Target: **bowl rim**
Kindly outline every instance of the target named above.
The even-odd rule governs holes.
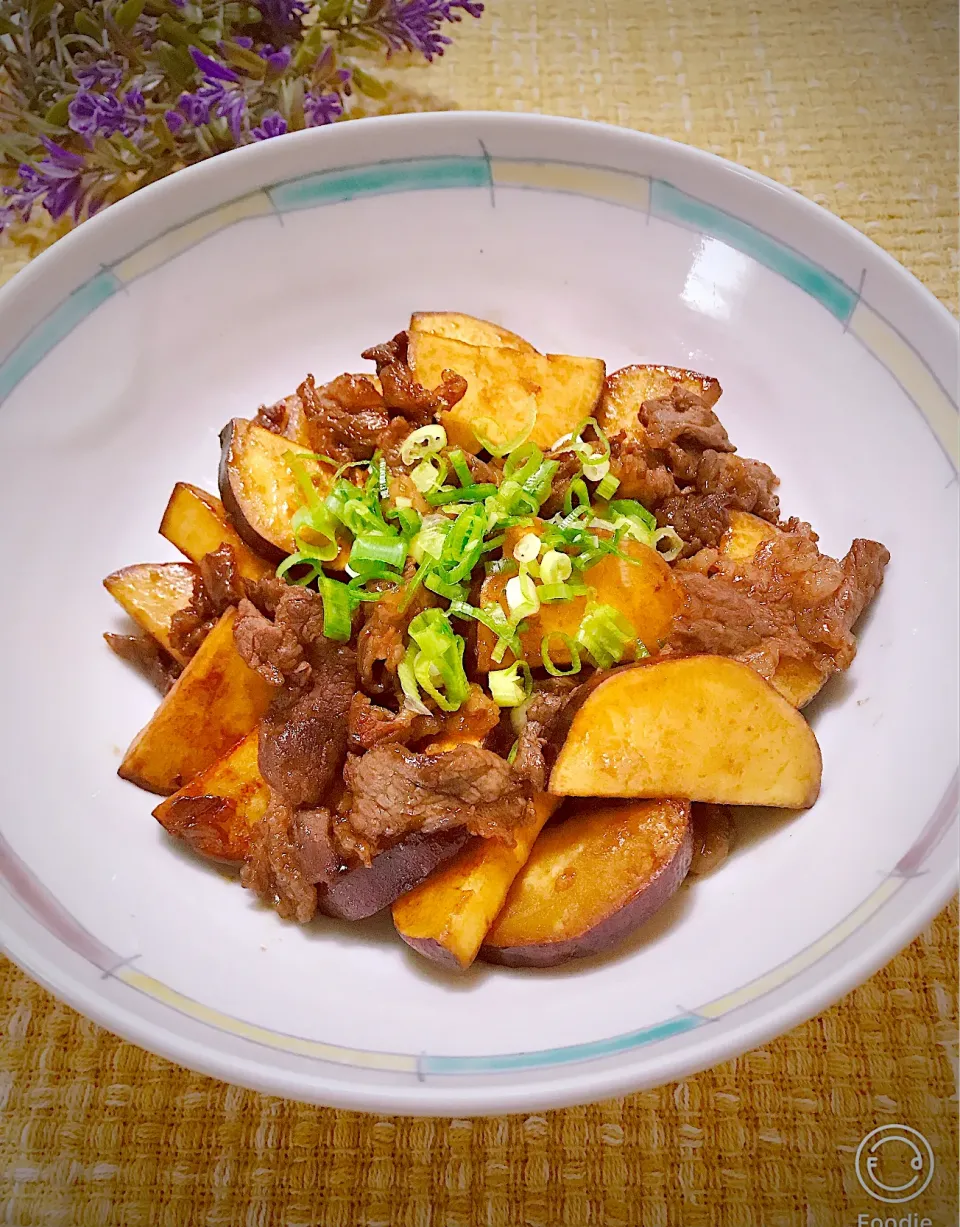
[[[405,1086],[319,1077],[306,1097],[301,1076],[264,1062],[220,1053],[213,1043],[194,1042],[111,1001],[30,943],[4,933],[3,946],[14,962],[49,990],[103,1026],[146,1049],[204,1073],[268,1093],[356,1110],[401,1112],[416,1115],[480,1115],[558,1107],[651,1087],[694,1073],[763,1044],[818,1013],[865,980],[910,942],[949,900],[956,889],[957,870],[945,863],[921,891],[906,889],[893,912],[893,901],[884,907],[885,925],[872,924],[870,942],[861,940],[858,956],[851,959],[848,938],[817,964],[788,981],[793,991],[787,996],[778,988],[760,999],[765,1008],[745,1007],[744,1025],[717,1033],[709,1027],[669,1039],[610,1067],[588,1062],[558,1068],[550,1081],[493,1078],[483,1083],[431,1082]],[[958,324],[944,305],[908,270],[860,231],[823,207],[763,175],[714,154],[662,137],[612,125],[564,117],[481,111],[458,111],[368,118],[346,124],[289,134],[275,141],[234,150],[178,172],[118,202],[56,242],[0,290],[0,318],[53,277],[71,255],[99,242],[101,234],[170,200],[185,198],[220,180],[233,167],[268,163],[271,145],[289,152],[298,143],[305,150],[336,141],[349,148],[357,129],[385,131],[418,128],[454,129],[479,122],[492,127],[614,132],[638,149],[669,154],[709,173],[737,177],[755,189],[773,193],[799,216],[828,228],[884,266],[898,284],[920,293],[924,305],[955,338]],[[951,789],[941,804],[955,809],[956,776]]]

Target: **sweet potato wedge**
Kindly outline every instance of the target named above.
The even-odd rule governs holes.
[[[595,808],[570,817],[540,834],[530,856],[511,886],[503,906],[478,953],[481,960],[517,967],[547,967],[608,951],[647,920],[676,892],[688,871],[692,850],[689,802],[673,800],[645,800]]]
[[[254,728],[266,712],[274,689],[243,661],[236,648],[233,633],[236,610],[231,608],[222,616],[160,704],[150,721],[132,742],[119,769],[120,776],[149,791],[168,796],[217,761]]]
[[[499,912],[512,882],[527,860],[539,834],[560,803],[559,799],[542,794],[535,797],[532,820],[516,832],[516,843],[512,846],[492,840],[475,840],[418,886],[394,901],[392,912],[395,929],[404,942],[430,961],[455,969],[465,969],[473,962],[488,930]]]
[[[474,840],[463,828],[454,830],[412,834],[400,843],[379,853],[368,867],[362,866],[346,870],[331,884],[318,886],[318,910],[331,917],[354,921],[371,916],[391,905],[397,897],[420,883]]]
[[[518,335],[494,323],[468,315],[452,312],[418,312],[411,315],[408,333],[428,333],[472,345],[514,349],[531,353],[536,352],[533,346]]]
[[[749,513],[734,510],[729,513],[730,524],[719,543],[718,548],[721,555],[732,560],[749,561],[763,543],[777,537],[780,531],[773,525]],[[795,707],[799,709],[809,703],[822,687],[825,680],[819,670],[809,662],[785,658],[779,662],[771,681],[772,685]]]
[[[625,615],[633,627],[638,639],[651,654],[656,653],[683,601],[682,589],[670,567],[657,552],[635,541],[625,541],[622,548],[636,561],[631,562],[609,554],[584,573],[585,581],[595,589],[597,601],[611,605]],[[520,637],[526,659],[533,667],[541,667],[541,638],[553,634],[548,646],[551,658],[558,665],[569,664],[570,654],[559,633],[575,638],[587,607],[587,597],[579,597],[569,601],[542,605],[538,613],[526,619],[527,627]],[[494,662],[492,655],[498,637],[488,628],[479,623],[476,632],[477,669],[483,671],[503,667]],[[479,602],[481,606],[496,600],[507,611],[505,591],[508,576],[501,574],[489,576],[483,583]],[[636,643],[628,646],[626,659],[632,659]],[[508,651],[503,659],[505,664],[511,663],[513,654]]]
[[[684,658],[647,661],[602,675],[582,688],[585,694],[563,722],[568,727],[551,774],[549,791],[557,795],[663,798],[680,797],[703,802],[807,808],[815,802],[821,783],[821,755],[815,736],[803,717],[767,682],[749,666],[725,657],[705,655]]]
[[[300,462],[322,495],[327,493],[334,470],[304,453],[285,438],[247,420],[234,418],[221,433],[221,457],[219,471],[219,489],[224,509],[240,536],[257,555],[277,563],[296,551],[292,519],[307,500],[287,459],[291,453],[298,454]]]
[[[254,552],[241,538],[230,521],[220,500],[197,487],[186,483],[178,483],[171,494],[160,525],[160,533],[188,558],[197,563],[206,555],[228,543],[233,549],[241,572],[246,579],[256,582],[273,573],[273,566]]]
[[[184,839],[200,854],[220,861],[241,862],[249,851],[251,831],[265,814],[269,799],[269,790],[260,774],[258,764],[258,729],[254,728],[243,740],[154,809],[153,815],[170,834]]]
[[[600,407],[597,416],[601,427],[610,435],[623,431],[635,438],[643,429],[639,424],[638,412],[643,401],[667,397],[674,386],[680,386],[701,396],[712,407],[721,396],[721,387],[716,379],[692,371],[666,366],[642,364],[626,367],[614,372],[606,379]]]
[[[431,388],[440,383],[443,370],[450,369],[465,377],[469,386],[463,400],[441,416],[451,442],[475,454],[481,448],[470,424],[487,418],[487,428],[499,443],[509,440],[525,427],[534,412],[537,418],[528,439],[545,448],[572,431],[595,410],[603,388],[604,364],[599,359],[552,355],[493,346],[479,346],[425,332],[415,332],[410,336],[409,360],[419,382]]]
[[[170,644],[170,625],[174,614],[188,606],[191,600],[197,569],[192,564],[172,563],[138,564],[125,567],[107,576],[103,582],[106,589],[140,628],[155,639],[182,666],[190,658]]]

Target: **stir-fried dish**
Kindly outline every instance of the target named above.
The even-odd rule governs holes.
[[[106,635],[115,651],[148,672],[165,696],[124,757],[120,776],[167,798],[153,811],[165,829],[208,858],[240,865],[240,882],[285,917],[306,924],[318,913],[356,921],[390,906],[399,936],[424,957],[458,968],[482,960],[539,967],[605,951],[665,903],[688,875],[717,867],[730,844],[732,805],[810,806],[819,791],[821,760],[815,737],[799,709],[855,657],[854,624],[878,590],[889,555],[879,542],[857,539],[839,562],[821,553],[810,525],[781,516],[773,470],[737,453],[715,411],[721,385],[694,372],[643,364],[607,374],[601,360],[540,353],[521,337],[480,319],[449,313],[421,313],[392,340],[363,352],[376,369],[318,384],[311,374],[286,399],[228,423],[221,436],[219,498],[182,482],[174,488],[160,530],[188,561],[127,566],[104,583],[138,625],[137,636]]]

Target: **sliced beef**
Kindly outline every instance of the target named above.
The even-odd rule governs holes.
[[[466,379],[451,371],[442,371],[441,383],[436,389],[428,390],[417,381],[409,365],[408,352],[408,334],[402,331],[390,341],[365,350],[361,356],[375,362],[385,404],[392,413],[399,414],[415,428],[435,421],[438,411],[451,408],[463,398],[467,389]]]
[[[665,499],[658,507],[656,513],[657,524],[661,527],[672,527],[684,542],[683,557],[689,557],[703,549],[717,545],[729,526],[729,511],[726,497],[718,494],[678,494]]]
[[[779,501],[775,492],[779,481],[771,468],[762,462],[727,453],[708,450],[699,459],[695,482],[697,492],[704,496],[722,499],[728,508],[744,511],[774,523],[779,519]]]
[[[397,745],[378,745],[358,758],[349,760],[344,779],[353,796],[348,824],[372,851],[395,843],[414,832],[430,832],[463,827],[477,835],[510,841],[512,831],[526,816],[530,789],[501,757],[475,745],[461,745],[439,754],[416,753]]]
[[[361,753],[380,743],[397,743],[406,744],[437,733],[441,728],[439,720],[415,712],[403,706],[397,711],[373,703],[367,695],[357,691],[354,695],[349,709],[347,723],[349,752],[356,754]]]
[[[616,497],[636,500],[649,509],[654,509],[664,500],[676,494],[678,490],[676,482],[663,460],[657,458],[642,440],[631,438],[622,432],[611,437],[610,471],[619,481]]]
[[[201,558],[194,578],[190,602],[186,607],[175,612],[171,620],[169,636],[172,646],[184,655],[192,656],[226,610],[247,596],[248,586],[241,573],[234,549],[227,543]]]
[[[298,389],[298,395],[303,405],[306,429],[311,448],[316,452],[330,457],[339,463],[371,459],[378,448],[379,437],[390,424],[390,416],[380,393],[372,382],[363,376],[344,374],[318,389],[311,374]]]
[[[534,792],[544,791],[555,754],[552,749],[552,732],[576,689],[576,683],[569,679],[557,678],[537,682],[533,694],[523,710],[523,725],[517,740],[513,766],[515,772],[526,781]]]
[[[252,832],[250,849],[241,871],[241,883],[253,891],[265,902],[276,908],[281,917],[306,924],[316,912],[317,888],[308,878],[303,855],[292,830],[293,814],[290,808],[274,798],[261,821]]]
[[[304,426],[304,412],[302,402],[298,394],[294,393],[271,405],[260,407],[254,419],[255,423],[277,434],[297,442],[303,442]]]
[[[793,519],[782,526],[776,537],[760,546],[752,560],[728,560],[708,549],[676,572],[686,592],[686,604],[676,618],[664,648],[666,655],[708,653],[733,656],[756,668],[763,676],[772,677],[780,661],[785,658],[812,665],[824,679],[834,672],[848,668],[857,649],[851,628],[879,587],[889,554],[880,543],[858,539],[841,563],[821,553],[810,526]]]
[[[314,808],[323,804],[345,758],[347,742],[347,714],[356,686],[356,656],[351,646],[331,641],[323,636],[323,605],[320,596],[304,588],[289,587],[280,598],[272,622],[246,600],[240,604],[234,639],[245,661],[280,688],[259,728],[259,764],[262,775],[279,799],[292,808]]]
[[[135,666],[163,695],[171,689],[181,671],[180,665],[151,637],[146,635],[122,635],[105,632],[104,639],[116,655]]]
[[[645,441],[651,452],[661,454],[675,479],[690,483],[694,481],[700,457],[707,449],[722,453],[735,450],[717,416],[703,398],[679,385],[674,385],[669,396],[643,402],[639,411],[639,419],[645,431]]]

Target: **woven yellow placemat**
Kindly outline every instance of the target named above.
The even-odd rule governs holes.
[[[111,1036],[58,1003],[7,962],[0,965],[0,1222],[18,1227],[167,1225],[402,1227],[585,1227],[854,1227],[860,1214],[946,1227],[957,1222],[957,903],[905,952],[841,1004],[771,1044],[684,1082],[588,1108],[481,1121],[380,1118],[284,1103],[185,1072]],[[647,0],[492,0],[481,23],[465,22],[444,62],[405,74],[408,89],[432,94],[434,105],[551,112],[629,125],[700,146],[770,175],[846,218],[893,254],[953,310],[957,304],[957,12],[952,0]],[[869,1129],[896,1121],[925,1134],[938,1161],[933,1183],[918,1201],[898,1208],[871,1201],[854,1179],[853,1152]],[[0,282],[36,252],[26,245],[0,249]]]

